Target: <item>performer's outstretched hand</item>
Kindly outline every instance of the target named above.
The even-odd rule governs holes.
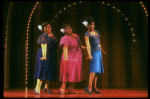
[[[103,51],[104,55],[105,54],[107,53]]]
[[[64,58],[63,62],[64,61],[68,61],[68,58]]]
[[[42,60],[46,60],[48,58],[45,57],[43,57],[38,59]]]
[[[87,47],[84,47],[82,44],[81,48],[83,49],[87,49]]]
[[[85,58],[87,59],[91,59],[92,61],[92,56],[88,56],[88,57]]]

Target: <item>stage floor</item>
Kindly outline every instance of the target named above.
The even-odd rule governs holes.
[[[78,89],[80,88],[76,89],[75,90],[79,93],[77,94],[68,94],[68,92],[67,88],[64,95],[58,94],[58,89],[52,89],[50,90],[54,92],[54,94],[47,94],[49,93],[44,94],[42,89],[41,91],[41,95],[36,95],[32,92],[34,92],[33,89],[28,89],[30,90],[26,91],[22,89],[14,89],[4,90],[3,93],[3,97],[6,98],[148,98],[148,89],[130,88],[131,89],[127,88],[119,88],[121,89],[115,88],[103,88],[98,90],[101,91],[101,94],[98,94],[94,93],[91,95],[87,94],[89,93],[84,93],[84,89]]]

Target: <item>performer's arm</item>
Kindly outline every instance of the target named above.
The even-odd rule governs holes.
[[[103,49],[101,43],[100,44],[100,46],[103,53],[106,54]],[[100,42],[100,38],[99,41]]]
[[[68,61],[68,46],[64,45],[63,44],[63,49],[64,61]]]
[[[88,54],[90,56],[87,57],[88,59],[92,59],[91,50],[91,49],[89,41],[89,36],[85,36],[85,40],[87,48]]]
[[[80,42],[80,47],[83,49],[87,49],[87,47],[83,46],[81,41],[79,37],[78,41]]]
[[[82,49],[86,49],[88,48],[82,45],[81,47]]]
[[[78,40],[79,44],[79,46],[83,49],[87,49],[87,47],[83,46],[81,41],[78,35],[77,36],[73,36],[74,38]],[[75,33],[74,32],[74,34],[75,34]]]
[[[41,44],[42,52],[42,58],[40,58],[41,60],[45,59],[46,61],[46,55],[47,47],[47,43],[43,44]]]

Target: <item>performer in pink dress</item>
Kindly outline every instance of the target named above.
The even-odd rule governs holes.
[[[61,31],[65,33],[65,35],[61,38],[60,42],[60,46],[63,50],[63,51],[60,63],[60,77],[59,81],[62,81],[62,85],[59,90],[59,93],[64,94],[67,81],[68,82],[70,82],[70,87],[68,88],[68,92],[71,93],[78,93],[76,92],[75,92],[74,88],[73,88],[75,84],[75,82],[81,82],[84,78],[85,80],[85,75],[82,65],[82,55],[81,48],[83,49],[87,49],[85,48],[87,47],[81,46],[81,42],[79,36],[77,34],[73,33],[72,34],[72,29],[70,25],[71,24],[65,24],[61,30]]]

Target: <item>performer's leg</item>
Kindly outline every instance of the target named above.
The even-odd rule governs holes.
[[[68,82],[62,82],[62,85],[59,89],[59,93],[64,94],[65,93],[66,83]]]
[[[37,79],[36,92],[39,88],[39,81],[41,80]]]
[[[66,83],[68,82],[62,82],[62,86],[59,88],[65,90],[66,86]]]
[[[70,87],[72,90],[75,85],[75,83],[74,82],[70,82]]]
[[[50,83],[51,82],[46,80],[45,83],[45,88],[48,89],[49,89]]]
[[[70,89],[74,92],[75,92],[74,87],[75,86],[75,82],[70,82],[70,86],[69,89]]]
[[[38,79],[37,80],[36,92],[37,90],[40,94],[41,85],[43,81],[44,80]]]
[[[97,91],[98,90],[97,87],[97,82],[98,74],[95,74],[94,83],[94,87]]]
[[[92,84],[95,74],[96,73],[90,73],[89,80],[89,86],[88,86],[90,93],[92,90]]]
[[[43,81],[43,80],[40,79],[39,84],[39,90],[41,90],[41,85]]]

